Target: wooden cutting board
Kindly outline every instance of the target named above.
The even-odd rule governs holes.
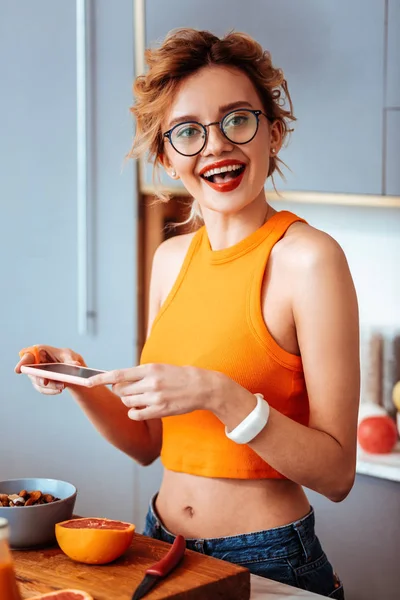
[[[68,558],[58,547],[37,550],[13,551],[17,579],[23,599],[27,599],[37,594],[68,588],[80,589],[92,595],[95,600],[131,600],[133,592],[144,576],[146,569],[165,556],[170,547],[167,543],[152,539],[136,533],[131,546],[121,558],[107,565],[95,566],[77,563]],[[145,596],[145,600],[161,600],[165,599],[196,600],[213,599],[246,600],[250,599],[250,572],[244,568],[187,549],[180,565]]]

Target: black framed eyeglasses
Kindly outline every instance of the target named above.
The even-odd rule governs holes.
[[[175,151],[182,155],[190,157],[200,153],[206,145],[208,133],[207,130],[211,125],[218,125],[222,133],[231,143],[240,145],[248,143],[253,140],[258,131],[260,115],[264,115],[269,120],[268,116],[261,110],[245,109],[236,109],[227,113],[221,120],[204,125],[196,121],[188,121],[177,124],[162,135],[168,139]]]

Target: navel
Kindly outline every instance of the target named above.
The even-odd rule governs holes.
[[[192,518],[194,515],[194,511],[193,507],[189,506],[188,506],[184,508],[184,512],[189,516]]]

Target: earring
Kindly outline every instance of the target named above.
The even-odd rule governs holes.
[[[176,172],[177,171],[173,170],[171,172],[172,177],[175,177],[176,176]]]
[[[271,151],[274,155],[276,151],[276,149],[275,148],[271,148]]]

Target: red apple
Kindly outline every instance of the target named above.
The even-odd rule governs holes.
[[[377,454],[381,454],[390,453],[393,449],[397,442],[398,436],[396,425],[390,417],[384,415],[380,416],[375,416],[367,417],[361,421],[358,427],[358,441],[362,449],[368,453]]]

